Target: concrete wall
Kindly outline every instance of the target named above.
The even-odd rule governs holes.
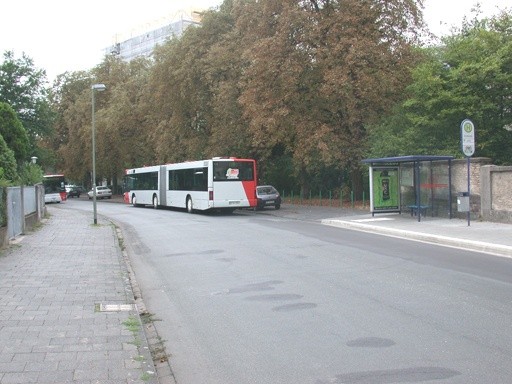
[[[0,227],[0,249],[8,245],[9,240],[22,233],[26,230],[31,230],[44,216],[46,209],[44,201],[44,186],[41,184],[34,186],[1,188],[0,192],[0,196],[6,196],[6,203],[4,207],[0,207],[6,212],[2,212],[2,215],[6,215],[7,219],[5,225]],[[15,222],[15,218],[20,222]],[[15,204],[12,202],[18,202]]]

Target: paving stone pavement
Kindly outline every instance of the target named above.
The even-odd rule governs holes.
[[[127,269],[114,226],[104,218],[99,217],[98,225],[93,225],[89,214],[75,210],[52,209],[51,214],[37,229],[17,239],[15,243],[0,252],[0,384],[23,383],[78,383],[82,384],[101,383],[158,383],[140,315],[137,311]]]

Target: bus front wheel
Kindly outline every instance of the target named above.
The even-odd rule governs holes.
[[[186,205],[187,211],[188,213],[192,213],[193,211],[193,206],[192,199],[191,197],[187,197]]]
[[[153,196],[153,207],[154,209],[158,209],[158,201],[157,196]]]
[[[134,194],[132,197],[132,204],[135,208],[136,207],[138,206],[136,197]]]

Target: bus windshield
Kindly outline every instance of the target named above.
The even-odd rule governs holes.
[[[45,189],[45,193],[47,194],[54,193],[58,193],[65,192],[65,179],[63,175],[46,175],[43,179],[43,184]]]
[[[245,161],[233,161],[229,162],[223,161],[214,161],[213,163],[214,181],[250,181],[254,180],[254,173],[253,162]]]

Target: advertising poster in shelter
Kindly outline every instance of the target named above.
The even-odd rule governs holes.
[[[399,167],[372,167],[370,172],[371,180],[371,212],[394,212],[400,210],[399,170]]]

